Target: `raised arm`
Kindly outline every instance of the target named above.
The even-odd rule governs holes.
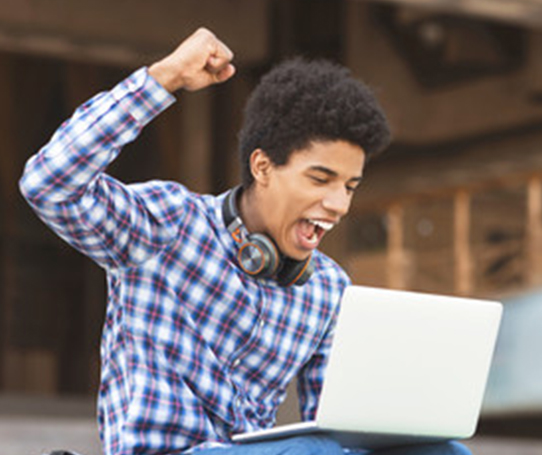
[[[21,192],[40,217],[62,238],[106,268],[129,266],[146,260],[177,234],[187,192],[179,185],[153,183],[140,185],[125,185],[105,174],[105,170],[121,151],[122,147],[136,138],[144,126],[175,101],[171,93],[177,89],[198,90],[231,77],[235,71],[231,63],[232,52],[208,30],[200,29],[185,40],[169,55],[147,68],[142,68],[108,92],[99,94],[78,108],[72,117],[57,130],[48,144],[29,160],[20,182]]]

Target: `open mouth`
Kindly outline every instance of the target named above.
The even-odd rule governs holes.
[[[300,222],[299,235],[302,246],[308,249],[316,248],[325,234],[334,227],[335,223],[316,219],[304,219]]]

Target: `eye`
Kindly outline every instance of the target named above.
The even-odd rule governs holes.
[[[357,183],[355,184],[346,185],[346,189],[349,194],[353,193],[359,188],[359,184]]]
[[[310,176],[311,180],[316,183],[319,184],[324,184],[328,183],[328,179],[324,177],[314,176]]]

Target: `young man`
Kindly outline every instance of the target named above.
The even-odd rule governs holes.
[[[127,186],[105,174],[105,169],[127,143],[135,139],[143,127],[175,100],[171,94],[178,90],[198,90],[233,77],[232,52],[209,31],[201,28],[162,61],[141,69],[111,90],[85,103],[40,152],[29,160],[21,181],[21,191],[41,218],[60,236],[101,265],[107,271],[109,298],[101,348],[102,366],[99,396],[99,425],[106,455],[175,454],[196,450],[218,454],[343,454],[343,449],[326,438],[297,438],[276,443],[234,446],[229,441],[233,433],[271,426],[290,380],[297,376],[302,417],[310,420],[315,414],[339,299],[349,281],[344,271],[316,249],[324,235],[347,213],[354,190],[360,181],[366,157],[387,145],[390,135],[384,115],[370,91],[341,68],[326,62],[289,61],[265,76],[249,101],[240,140],[243,174],[243,186],[217,197],[192,193],[179,183],[155,181]],[[468,452],[459,445],[447,444],[396,453],[447,454]]]

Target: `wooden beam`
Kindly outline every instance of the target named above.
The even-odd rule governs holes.
[[[455,269],[455,290],[458,295],[470,295],[473,289],[472,270],[472,263],[470,247],[470,194],[465,191],[458,191],[455,196],[454,201],[454,247]]]
[[[432,0],[371,0],[376,3],[393,3],[401,5],[418,7],[431,10],[435,12],[446,13],[461,14],[469,16],[475,16],[487,19],[539,28],[542,26],[542,1],[538,0]]]
[[[242,124],[243,110],[249,96],[257,81],[252,71],[241,71],[231,80],[224,84],[214,87],[216,94],[213,109],[214,154],[213,159],[213,178],[214,191],[220,192],[241,182],[241,171],[238,142],[238,134]]]
[[[484,77],[474,77],[434,88],[424,87],[408,59],[401,55],[386,29],[375,20],[368,6],[370,1],[348,1],[346,7],[345,55],[347,64],[357,76],[374,88],[392,126],[395,141],[413,146],[438,146],[445,143],[452,143],[521,128],[526,125],[539,123],[542,116],[542,105],[528,101],[539,92],[541,77],[535,63],[542,51],[542,42],[534,38],[538,33],[529,33],[526,47],[533,48],[527,55],[524,63],[514,71],[503,71]],[[514,91],[509,87],[518,87]]]
[[[527,188],[527,206],[528,210],[526,223],[527,235],[525,246],[527,258],[527,267],[526,274],[528,283],[532,286],[540,284],[542,280],[542,262],[541,257],[542,253],[541,249],[542,231],[542,177],[534,177],[529,180]]]
[[[15,93],[12,74],[12,59],[8,56],[4,55],[0,55],[0,150],[3,150],[0,154],[0,194],[7,207],[11,206],[16,194],[16,185],[18,178],[19,169],[17,169],[17,154],[15,148],[14,125],[12,108],[13,106],[13,93]],[[4,218],[4,223],[12,223],[12,217]]]
[[[30,2],[18,2],[13,0],[0,2],[0,49],[54,56],[82,61],[107,63],[125,66],[135,66],[144,64],[171,50],[185,37],[201,26],[209,27],[232,48],[238,61],[255,62],[265,59],[268,53],[268,0],[157,0],[150,2],[143,0],[133,0],[129,2],[109,2],[105,0],[34,0]]]
[[[404,289],[406,286],[405,267],[404,266],[405,262],[404,241],[403,235],[404,229],[404,211],[402,206],[398,204],[391,205],[387,211],[388,223],[388,247],[387,251],[388,287],[396,289]]]
[[[180,120],[181,148],[179,152],[180,167],[179,172],[181,183],[185,184],[190,190],[204,193],[212,191],[211,175],[213,135],[212,122],[212,107],[213,91],[210,89],[191,93],[183,93],[179,100],[182,105]]]
[[[521,185],[526,185],[528,181],[534,178],[542,178],[542,171],[538,170],[534,170],[526,172],[511,172],[510,174],[497,177],[493,177],[455,184],[444,184],[440,187],[431,185],[423,189],[414,188],[410,189],[397,186],[401,192],[400,194],[388,193],[383,195],[371,193],[369,198],[358,197],[354,199],[354,203],[352,210],[358,213],[364,213],[378,211],[384,211],[385,207],[389,207],[396,203],[405,204],[416,203],[422,201],[428,201],[452,197],[459,191],[467,191],[470,193],[478,193]],[[383,181],[390,181],[389,176],[383,175],[378,176]]]
[[[5,387],[9,382],[10,369],[7,361],[9,354],[10,327],[13,316],[14,299],[15,291],[14,286],[16,274],[12,251],[14,238],[17,226],[16,212],[17,190],[17,179],[18,175],[16,141],[14,133],[15,129],[13,110],[14,103],[13,94],[15,90],[13,74],[13,63],[11,57],[4,55],[0,55],[0,191],[0,218],[2,223],[1,230],[2,235],[0,239],[0,283],[1,287],[0,302],[0,387]]]
[[[181,145],[181,135],[180,130],[182,125],[180,109],[185,109],[184,102],[182,106],[175,105],[156,119],[153,124],[157,132],[157,139],[159,146],[158,152],[160,157],[160,178],[168,180],[182,180],[181,163],[181,153],[183,153]]]
[[[0,49],[4,51],[58,58],[80,62],[106,64],[122,67],[134,67],[147,64],[160,58],[167,49],[146,45],[139,47],[126,42],[117,42],[88,39],[82,40],[76,37],[61,33],[30,30],[21,31],[13,27],[0,24]]]

